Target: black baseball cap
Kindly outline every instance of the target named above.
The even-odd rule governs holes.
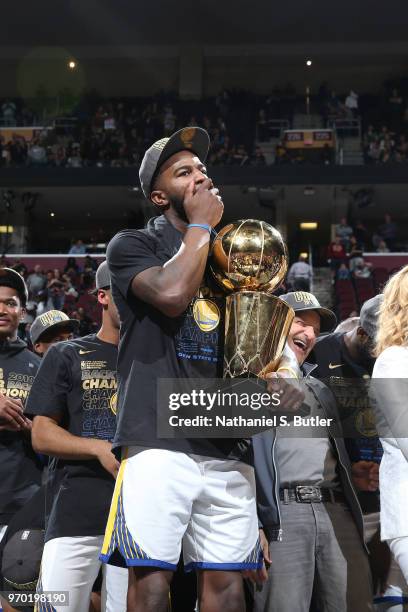
[[[210,140],[208,133],[203,128],[197,127],[185,127],[175,133],[169,137],[158,140],[146,151],[140,166],[139,175],[142,190],[146,198],[150,198],[151,191],[154,178],[161,165],[174,154],[180,151],[186,150],[191,151],[197,155],[203,163],[208,155]]]
[[[57,310],[50,310],[36,317],[30,328],[30,337],[33,345],[40,341],[42,335],[52,329],[53,330],[57,331],[61,329],[66,329],[72,332],[77,332],[79,327],[79,320],[71,319],[64,312]]]
[[[316,311],[320,315],[321,323],[321,333],[331,332],[337,324],[337,318],[333,311],[326,308],[322,307],[316,297],[311,293],[303,291],[295,291],[279,296],[285,302],[292,307],[295,312]]]
[[[40,567],[44,543],[44,531],[40,529],[28,529],[18,531],[12,535],[5,545],[3,550],[2,557],[1,572],[3,576],[3,585],[6,590],[29,590],[34,591],[36,586],[40,571]]]
[[[22,276],[16,271],[10,268],[4,267],[6,268],[0,268],[0,286],[4,286],[12,288],[16,290],[20,298],[21,303],[25,308],[28,298],[28,293],[27,289],[26,284]]]

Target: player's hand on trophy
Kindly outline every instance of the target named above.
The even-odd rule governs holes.
[[[194,180],[187,187],[184,198],[184,206],[185,212],[190,223],[207,224],[214,228],[219,223],[222,217],[224,208],[221,197],[218,189],[214,187],[212,180],[208,178],[197,186]]]
[[[272,394],[279,393],[280,399],[279,410],[290,411],[296,411],[301,407],[305,399],[305,394],[301,387],[298,380],[290,376],[290,372],[284,370],[280,371],[267,373],[265,377],[267,382],[267,390]]]

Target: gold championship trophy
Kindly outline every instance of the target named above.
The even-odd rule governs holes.
[[[280,360],[295,312],[284,301],[270,294],[281,282],[285,276],[288,265],[287,249],[281,235],[276,229],[266,222],[250,219],[237,221],[226,226],[218,233],[211,250],[211,270],[219,285],[228,293],[226,301],[224,359],[224,378],[255,377],[263,378],[268,372],[274,371],[280,362],[280,369],[293,370],[290,366],[284,367]]]

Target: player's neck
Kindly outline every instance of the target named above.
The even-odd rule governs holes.
[[[352,338],[353,332],[344,334],[344,342],[347,350],[350,356],[355,363],[359,363],[361,359],[361,355],[359,351],[358,351]]]
[[[10,334],[4,335],[0,335],[0,343],[11,342],[15,342],[17,339],[18,335],[16,330]]]
[[[170,208],[164,212],[164,214],[168,222],[177,230],[184,235],[186,232],[188,223],[180,217],[177,213],[173,208]]]
[[[100,329],[97,334],[97,337],[102,341],[108,343],[113,344],[117,346],[119,343],[119,329],[113,326],[110,321],[106,321],[103,317],[102,325]]]

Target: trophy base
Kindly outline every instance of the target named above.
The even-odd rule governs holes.
[[[227,295],[226,302],[224,357],[224,378],[251,377],[263,377],[269,372],[273,371],[279,360],[285,344],[294,316],[293,309],[277,297],[263,292],[245,291]]]

